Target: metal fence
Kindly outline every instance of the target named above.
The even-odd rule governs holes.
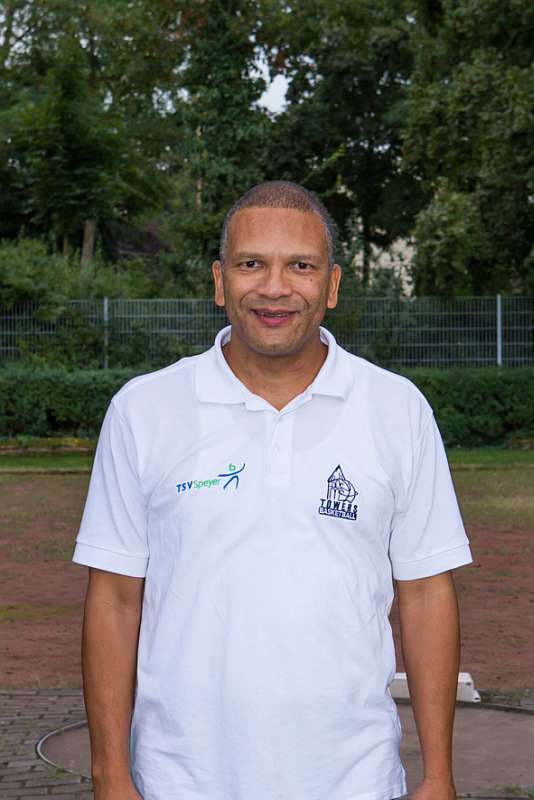
[[[225,313],[210,300],[192,299],[104,300],[70,300],[60,308],[45,308],[31,303],[0,311],[0,363],[18,362],[92,368],[141,366],[157,369],[183,356],[200,352],[211,346],[216,333],[227,321]],[[534,365],[534,297],[498,296],[463,297],[452,300],[430,297],[396,300],[385,298],[343,299],[335,309],[327,312],[324,323],[346,349],[384,366],[443,366],[517,366]]]

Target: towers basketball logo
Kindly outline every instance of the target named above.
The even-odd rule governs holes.
[[[358,507],[354,502],[355,498],[358,493],[353,485],[345,476],[340,465],[338,465],[327,480],[327,497],[320,500],[320,505],[318,509],[318,514],[353,520],[357,520],[357,513]]]

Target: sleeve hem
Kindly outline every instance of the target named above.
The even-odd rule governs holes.
[[[75,563],[83,565],[134,577],[145,577],[147,569],[148,557],[133,555],[125,553],[119,553],[93,545],[87,544],[77,540],[75,546],[74,552],[71,560]]]
[[[392,562],[392,567],[393,577],[398,580],[409,580],[427,577],[474,562],[469,544],[466,543],[445,551],[415,561],[407,562]]]

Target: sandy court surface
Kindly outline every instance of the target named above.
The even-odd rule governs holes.
[[[0,475],[0,687],[81,686],[81,630],[88,569],[70,561],[87,488],[88,475]],[[453,572],[459,596],[462,625],[462,653],[461,670],[472,673],[477,688],[511,690],[534,685],[534,652],[527,634],[534,629],[534,530],[495,529],[477,524],[466,524],[476,562]],[[394,604],[391,617],[396,640],[398,672],[404,670],[398,639],[397,608]]]

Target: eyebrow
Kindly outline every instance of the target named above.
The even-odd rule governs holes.
[[[236,261],[249,260],[260,260],[265,258],[265,254],[260,254],[244,251],[242,252],[238,252],[232,256],[232,260]],[[299,253],[295,254],[290,254],[284,258],[290,261],[319,261],[321,257],[317,254],[304,254]]]

